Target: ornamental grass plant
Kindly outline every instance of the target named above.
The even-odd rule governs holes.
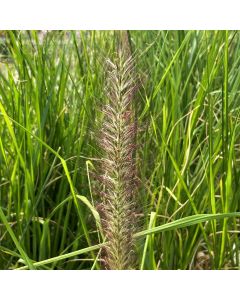
[[[240,134],[239,125],[240,89],[240,37],[238,31],[130,31],[122,34],[131,41],[131,51],[119,51],[119,32],[109,31],[5,31],[0,34],[0,269],[74,269],[78,270],[121,269],[173,270],[182,269],[240,269],[239,252]],[[137,77],[142,78],[143,83],[138,90],[136,82]],[[136,120],[141,131],[136,135]],[[109,58],[106,69],[103,57]],[[131,52],[137,53],[133,62]]]

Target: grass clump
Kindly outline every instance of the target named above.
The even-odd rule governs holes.
[[[106,258],[107,268],[122,269],[239,269],[239,192],[240,166],[239,162],[240,48],[239,31],[132,31],[128,33],[134,53],[137,52],[134,74],[138,74],[144,83],[142,88],[137,92],[137,104],[135,109],[130,96],[133,86],[131,69],[132,61],[120,56],[111,62],[106,76],[101,57],[113,57],[119,38],[119,32],[105,31],[53,31],[41,33],[37,31],[1,31],[0,82],[0,269],[102,269],[102,259]],[[135,175],[141,184],[137,188],[139,206],[141,210],[141,220],[130,213],[136,200],[131,179],[135,182]],[[108,139],[100,152],[96,140],[95,127],[99,119],[103,119],[103,143]],[[100,159],[103,178],[98,184],[92,174]],[[136,112],[138,125],[143,130],[131,141],[135,133],[133,116]],[[102,192],[101,199],[93,194],[96,184]],[[119,79],[125,71],[128,75],[120,80],[128,86],[119,88]],[[108,97],[103,89],[108,78]],[[97,210],[98,203],[102,203],[106,208]],[[135,156],[133,144],[140,146]],[[101,218],[111,225],[109,230]],[[121,143],[123,151],[116,154]],[[119,227],[119,215],[124,216]],[[132,175],[137,168],[139,174]],[[141,225],[142,231],[137,227],[136,223]],[[112,253],[108,252],[112,242]],[[134,249],[133,261],[130,253]]]

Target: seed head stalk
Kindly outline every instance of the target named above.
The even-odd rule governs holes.
[[[134,251],[133,234],[135,230],[134,220],[135,204],[136,176],[135,167],[135,160],[134,156],[135,150],[136,123],[134,117],[133,103],[132,103],[134,92],[136,88],[133,72],[133,61],[132,57],[126,58],[120,50],[116,62],[107,61],[108,66],[107,79],[107,93],[108,103],[103,109],[104,116],[100,138],[100,147],[102,151],[101,168],[101,198],[100,213],[107,242],[104,258],[107,268],[118,270],[134,268]]]

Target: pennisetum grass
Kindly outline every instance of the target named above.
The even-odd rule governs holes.
[[[100,136],[99,142],[102,154],[100,171],[101,187],[100,195],[101,199],[100,210],[104,229],[107,241],[107,245],[104,252],[104,260],[108,269],[113,269],[117,270],[134,268],[134,250],[133,235],[135,231],[135,222],[134,218],[135,204],[136,176],[134,155],[135,153],[136,120],[134,118],[134,113],[132,101],[136,87],[133,70],[134,66],[133,60],[131,56],[127,56],[123,51],[119,50],[116,60],[113,62],[107,60],[108,69],[107,74],[107,92],[108,104],[104,106],[103,111],[104,116]]]
[[[0,269],[100,269],[103,258],[106,262],[108,269],[128,269],[137,268],[150,270],[201,269],[240,269],[239,213],[240,173],[240,36],[238,31],[120,31],[47,31],[43,39],[38,31],[0,31]],[[95,243],[102,230],[94,225],[99,223],[99,216],[96,212],[90,188],[96,181],[90,182],[86,167],[97,154],[96,141],[91,131],[98,115],[103,116],[100,142],[101,146],[100,186],[101,203],[99,210],[108,246],[101,253],[101,260],[98,252],[103,245]],[[136,70],[144,70],[150,79],[144,82],[144,87],[138,92],[137,113],[138,126],[147,128],[137,137],[137,163],[142,162],[136,175],[142,183],[135,196],[135,172],[134,168],[136,124],[134,120],[133,98],[136,74]],[[112,58],[118,42],[123,49],[109,62],[107,76],[99,62],[99,55]],[[96,100],[101,94],[107,77],[107,104],[99,115]],[[136,201],[141,210],[141,221],[134,216]],[[138,59],[132,60],[131,46],[138,51]],[[136,225],[136,221],[141,224],[142,233]],[[136,248],[132,237],[137,240]]]

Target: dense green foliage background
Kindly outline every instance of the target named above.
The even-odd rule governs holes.
[[[1,32],[0,53],[0,203],[2,209],[0,219],[0,269],[19,268],[23,266],[52,269],[99,269],[99,246],[94,247],[103,241],[100,234],[99,217],[95,209],[98,200],[94,190],[95,181],[92,175],[98,154],[95,136],[101,116],[100,108],[105,99],[105,59],[114,57],[119,33],[110,31],[81,31],[77,32],[55,31],[45,32],[9,31]],[[130,31],[132,49],[136,60],[136,68],[142,84],[135,101],[139,127],[137,159],[139,174],[139,231],[156,227],[180,219],[201,214],[219,214],[239,211],[240,179],[239,117],[240,97],[240,45],[239,32],[206,31]],[[232,218],[210,220],[182,228],[176,226],[165,231],[159,231],[138,240],[135,245],[140,269],[239,269],[239,218]]]

